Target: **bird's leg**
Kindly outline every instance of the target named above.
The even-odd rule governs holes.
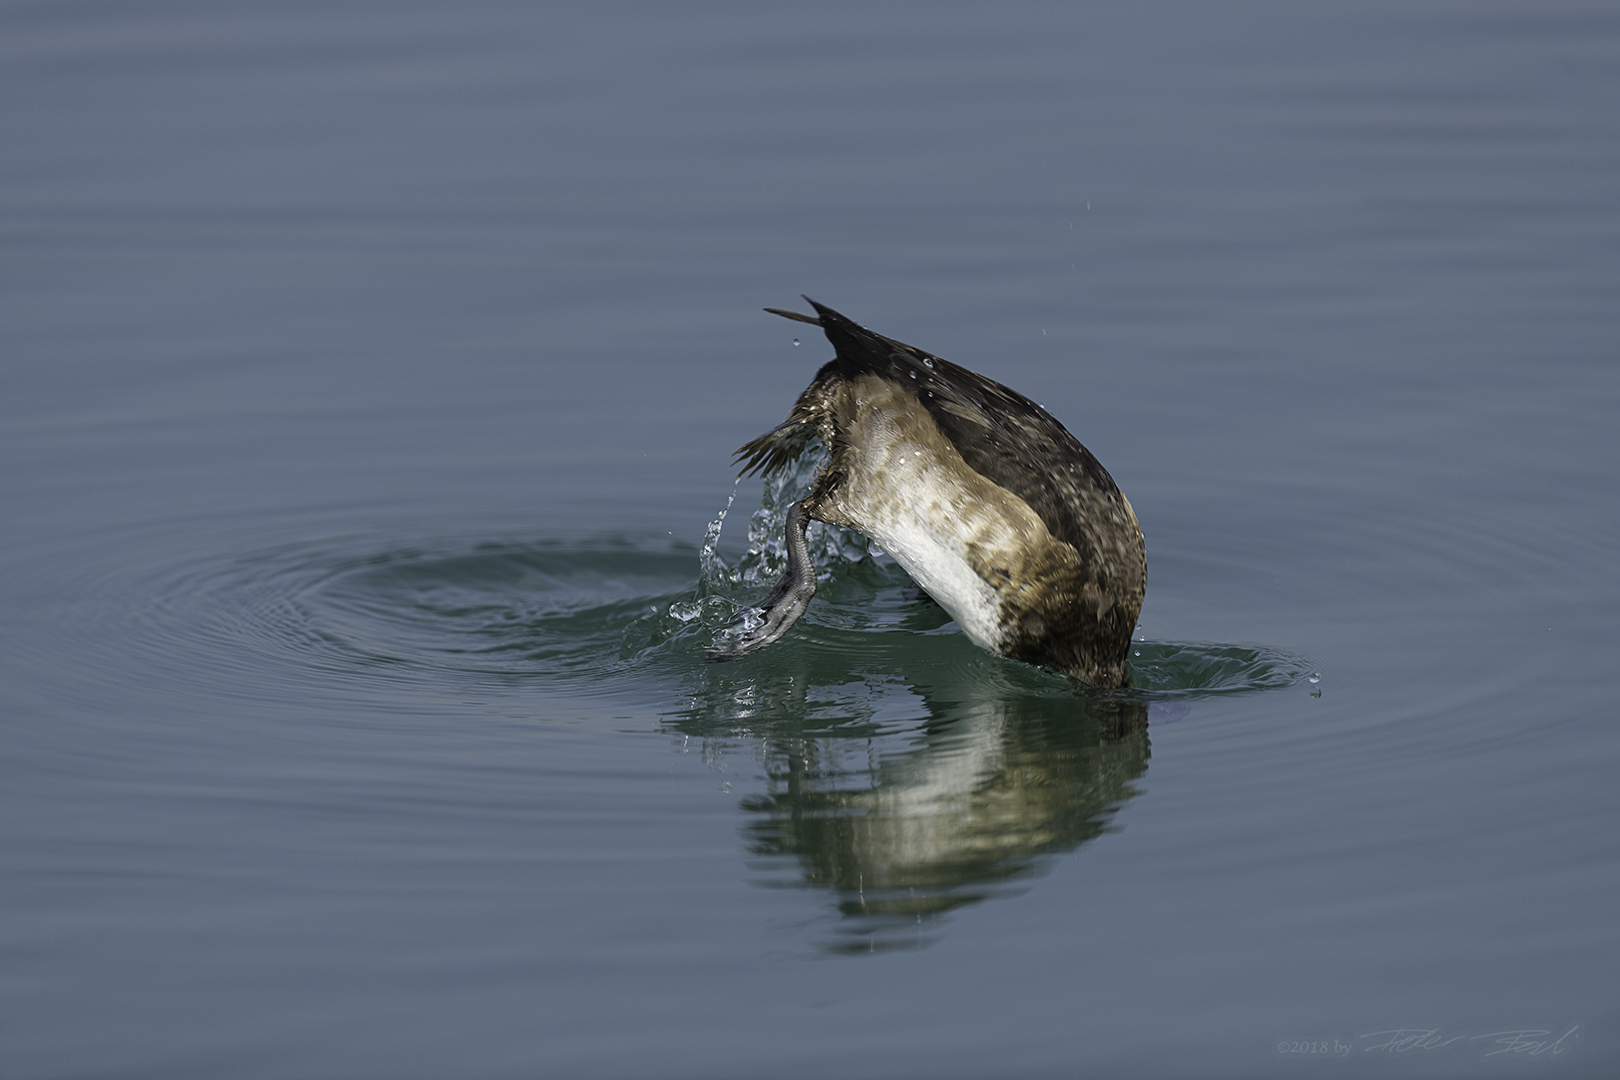
[[[786,518],[787,571],[759,607],[744,609],[730,625],[747,627],[739,635],[727,636],[706,654],[710,661],[730,660],[758,651],[782,637],[806,609],[816,590],[816,579],[805,535],[810,520],[800,501],[790,505]]]

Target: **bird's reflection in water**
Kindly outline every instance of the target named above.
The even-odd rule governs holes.
[[[771,665],[717,669],[676,729],[706,738],[708,753],[746,740],[764,771],[766,792],[742,799],[747,843],[764,886],[826,888],[837,895],[836,929],[820,948],[861,953],[930,944],[927,923],[955,908],[1014,891],[1013,881],[1038,874],[1053,855],[1072,850],[1107,830],[1109,819],[1148,767],[1147,709],[1143,701],[1090,698],[1050,675],[987,656],[959,638],[928,636],[905,664],[892,652],[866,659],[883,671],[860,671],[861,661],[844,650],[807,650]]]

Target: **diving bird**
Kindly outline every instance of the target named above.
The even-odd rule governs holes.
[[[819,370],[782,425],[746,444],[734,455],[744,475],[785,469],[818,437],[828,454],[805,496],[789,508],[786,520],[787,572],[760,606],[739,615],[739,631],[708,653],[712,660],[730,660],[756,651],[780,639],[806,609],[817,587],[804,530],[813,519],[862,533],[891,555],[977,645],[994,653],[1056,670],[1099,690],[1130,686],[1126,659],[1146,588],[1145,542],[1133,509],[1102,464],[1044,408],[996,382],[920,349],[870,331],[806,296],[816,316],[772,308],[765,311],[822,328],[837,356]]]

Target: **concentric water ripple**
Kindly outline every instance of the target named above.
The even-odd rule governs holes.
[[[985,679],[1005,679],[1019,693],[1074,694],[1068,680],[977,651],[892,559],[870,553],[862,539],[832,529],[812,534],[822,583],[808,612],[780,646],[726,665],[706,664],[703,653],[741,610],[761,599],[781,569],[780,525],[792,485],[778,485],[749,520],[748,550],[729,566],[715,551],[721,518],[703,547],[625,536],[586,539],[489,534],[404,541],[381,531],[268,544],[244,528],[217,532],[173,522],[156,535],[128,537],[129,565],[106,564],[68,589],[40,585],[59,608],[67,591],[68,618],[50,620],[69,640],[40,637],[12,642],[13,655],[79,655],[97,657],[93,671],[121,689],[206,690],[210,699],[260,700],[277,695],[400,695],[402,691],[461,692],[472,686],[526,686],[544,691],[650,690],[662,699],[723,679],[770,679],[773,672],[832,683],[856,674],[901,680],[942,664],[982,664]],[[1313,673],[1306,659],[1267,646],[1142,640],[1133,644],[1134,694],[1162,700],[1290,687]],[[97,680],[85,678],[63,692],[86,693]]]
[[[712,637],[762,591],[754,582],[699,581],[697,553],[689,549],[650,549],[625,541],[590,544],[532,541],[434,545],[369,552],[290,547],[261,553],[170,584],[156,636],[194,628],[235,646],[235,661],[250,669],[271,660],[316,669],[346,680],[536,679],[577,682],[699,668]],[[891,560],[833,561],[815,603],[784,650],[805,649],[844,654],[866,666],[882,655],[899,665],[957,631],[946,613],[918,591]],[[1274,689],[1292,685],[1311,674],[1306,660],[1262,646],[1145,641],[1134,643],[1132,665],[1137,689],[1161,698]]]
[[[210,683],[249,697],[306,682],[313,671],[333,687],[382,688],[536,680],[557,687],[626,679],[685,680],[708,669],[703,652],[740,609],[762,597],[765,586],[750,580],[700,578],[698,552],[688,547],[647,545],[629,541],[447,541],[390,547],[352,539],[277,547],[140,581],[116,617],[129,623],[138,677],[161,682],[206,672]],[[822,587],[809,612],[781,646],[727,667],[765,673],[793,651],[814,654],[818,669],[887,667],[900,672],[960,637],[946,613],[918,590],[892,560],[826,560]],[[1262,646],[1145,641],[1133,644],[1132,666],[1138,691],[1159,699],[1255,691],[1290,686],[1311,674],[1305,659]],[[953,658],[1019,667],[956,642],[943,651]],[[1053,689],[1067,691],[1067,681],[1051,677]]]

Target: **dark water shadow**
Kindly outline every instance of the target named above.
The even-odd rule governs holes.
[[[856,664],[841,650],[799,650],[745,674],[735,666],[715,668],[683,715],[669,721],[669,729],[714,743],[747,741],[765,773],[765,792],[741,800],[742,834],[758,887],[825,890],[833,899],[827,925],[809,933],[817,951],[838,954],[923,948],[938,939],[942,916],[962,907],[1014,894],[1058,857],[1109,831],[1109,821],[1148,767],[1147,702],[1090,697],[1048,674],[984,656],[961,638],[929,638],[925,650],[907,650],[903,634],[874,649],[868,665]]]
[[[809,934],[823,952],[869,952],[926,946],[953,910],[1015,892],[1060,857],[1102,834],[1148,767],[1148,724],[1183,720],[1202,698],[1292,686],[1310,671],[1303,659],[1265,647],[1146,641],[1132,643],[1133,690],[1093,695],[1061,676],[992,655],[972,645],[896,565],[886,560],[830,558],[815,606],[778,646],[730,664],[705,663],[705,645],[761,587],[750,581],[691,581],[693,553],[618,543],[485,543],[375,552],[297,552],[261,562],[227,593],[269,597],[256,641],[292,642],[288,659],[363,688],[380,684],[544,686],[550,694],[688,689],[683,705],[661,713],[663,728],[700,742],[713,760],[747,754],[763,774],[764,791],[740,801],[745,846],[759,887],[824,890],[830,897],[829,926]]]

